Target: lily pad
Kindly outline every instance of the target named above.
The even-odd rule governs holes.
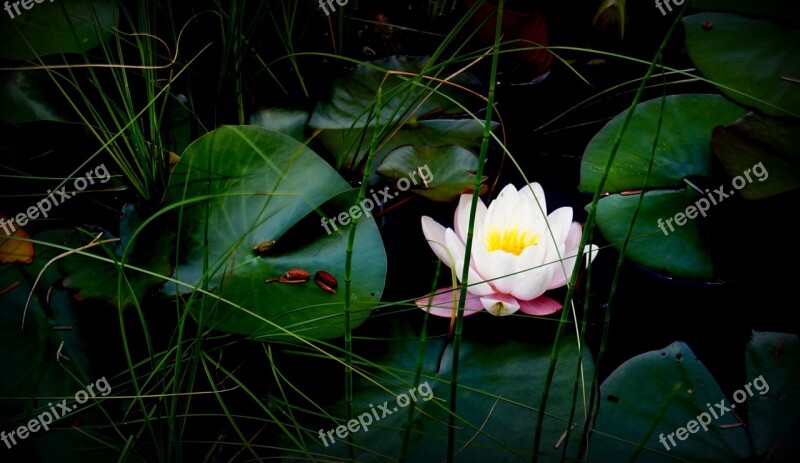
[[[550,359],[552,345],[505,338],[502,342],[463,340],[461,350],[455,444],[458,461],[530,461],[536,413]],[[388,344],[383,340],[365,343],[363,352],[384,352],[378,361],[384,372],[373,377],[383,388],[359,377],[355,385],[353,410],[355,418],[368,415],[374,408],[379,417],[367,429],[354,432],[356,461],[396,461],[402,451],[406,426],[410,426],[406,461],[437,461],[446,457],[452,351],[449,345],[438,363],[443,346],[441,341],[428,341],[420,381],[415,383],[413,370],[418,350],[418,338],[407,331],[394,331]],[[539,462],[560,462],[563,447],[554,446],[564,434],[573,402],[573,390],[580,377],[577,373],[578,349],[573,341],[565,339],[561,347],[546,411]],[[326,409],[335,416],[317,421],[305,441],[314,452],[344,458],[347,454],[347,440],[334,436],[334,442],[322,442],[316,430],[334,429],[344,423],[344,403]],[[568,459],[576,457],[580,448],[581,426],[575,426],[569,440]],[[584,352],[583,371],[586,378],[591,378],[594,366],[589,354]],[[574,420],[580,422],[584,412],[579,386]],[[591,393],[587,383],[586,398]],[[414,406],[412,417],[407,413]]]
[[[79,254],[70,254],[58,260],[57,267],[63,276],[63,286],[72,291],[77,300],[98,299],[121,309],[127,308],[145,296],[147,292],[154,290],[163,284],[163,279],[129,269],[124,270],[128,283],[123,281],[120,289],[119,282],[120,267],[116,264]],[[114,236],[107,232],[98,229],[91,232],[87,230],[53,230],[41,235],[49,242],[73,249],[77,249],[89,245],[101,231],[103,233],[96,241],[113,241],[86,248],[84,252],[117,262],[122,262],[123,246]],[[126,264],[144,268],[168,276],[171,270],[168,260],[171,254],[167,250],[165,241],[154,238],[148,241],[141,240],[135,251],[129,254]],[[166,236],[172,236],[172,232],[167,229]]]
[[[202,301],[193,307],[193,314],[207,326],[229,332],[246,334],[259,339],[274,339],[282,332],[275,324],[299,335],[317,338],[331,338],[344,334],[344,263],[351,216],[359,215],[353,258],[352,304],[354,328],[364,319],[380,298],[385,280],[386,256],[375,221],[352,209],[356,199],[349,185],[322,159],[304,145],[284,134],[253,126],[233,127],[225,126],[205,135],[188,147],[174,171],[165,198],[165,205],[179,205],[181,241],[176,279],[191,285],[202,287],[257,314],[258,318],[226,304]],[[312,282],[291,284],[278,282],[264,283],[268,279],[277,278],[294,268],[304,269],[312,275],[319,269],[334,275],[341,286],[335,294],[327,293]],[[276,242],[265,255],[256,255],[254,246],[272,241]],[[177,292],[191,291],[185,286],[179,286]],[[169,291],[175,291],[174,285],[168,285]]]
[[[279,132],[284,133],[301,142],[305,141],[306,137],[304,132],[309,118],[309,113],[301,110],[277,108],[272,108],[259,111],[253,114],[250,118],[250,124]]]
[[[732,177],[750,175],[750,180],[740,191],[745,199],[754,200],[761,199],[800,188],[800,159],[797,149],[800,144],[800,125],[794,120],[766,117],[751,113],[731,125],[715,128],[713,133],[712,148],[715,155],[719,158],[728,174]]]
[[[678,95],[667,97],[662,116],[661,99],[650,100],[637,106],[609,172],[604,188],[605,192],[619,193],[602,198],[598,203],[597,224],[600,231],[617,249],[621,248],[638,202],[638,195],[620,194],[629,190],[638,191],[645,190],[645,197],[626,254],[632,261],[675,277],[707,279],[714,275],[714,266],[706,246],[709,241],[705,231],[704,216],[697,216],[696,205],[693,213],[695,217],[680,225],[670,221],[679,213],[686,213],[689,206],[703,198],[683,181],[689,177],[711,177],[711,135],[714,127],[736,121],[745,114],[744,110],[719,95]],[[597,189],[625,112],[610,121],[591,141],[586,149],[581,167],[580,189],[592,192]],[[663,117],[650,178],[644,186],[659,116]]]
[[[690,176],[709,176],[711,166],[710,137],[715,126],[732,123],[747,113],[720,95],[667,95],[663,114],[661,114],[661,98],[650,100],[638,105],[625,133],[605,182],[603,192],[619,192],[644,188],[645,180],[660,116],[663,117],[652,171],[646,189],[661,188],[675,189],[683,187],[682,180]],[[599,184],[618,132],[627,113],[623,112],[610,121],[590,142],[584,152],[581,168],[579,189],[593,193]]]
[[[702,217],[695,211],[695,219],[685,218],[684,225],[680,225],[673,219],[676,213],[684,213],[687,207],[695,202],[699,195],[690,189],[653,191],[646,193],[632,232],[632,237],[626,249],[626,257],[655,271],[685,278],[708,279],[712,277],[714,269],[706,238],[707,234]],[[615,194],[601,199],[598,204],[596,219],[600,231],[607,240],[619,247],[624,240],[639,200],[639,194],[625,195]]]
[[[627,361],[613,372],[601,385],[601,402],[589,448],[589,461],[633,461],[633,456],[638,454],[637,462],[661,462],[673,459],[685,461],[714,463],[743,461],[751,452],[744,426],[730,427],[740,422],[731,412],[720,412],[716,405],[723,399],[725,408],[734,408],[709,372],[684,342],[676,342],[662,350],[644,353]],[[710,409],[723,414],[714,419]],[[699,424],[700,419],[708,422],[704,427]]]
[[[76,378],[86,382],[89,378],[88,364],[79,335],[80,330],[75,320],[73,303],[64,291],[51,290],[49,303],[45,302],[48,290],[58,276],[52,269],[44,275],[37,286],[26,311],[25,305],[32,288],[32,284],[42,267],[55,253],[50,250],[45,250],[38,253],[33,264],[23,268],[13,265],[0,265],[0,331],[3,335],[0,339],[0,397],[14,397],[18,399],[0,401],[0,409],[4,416],[29,415],[37,408],[47,408],[47,397],[71,397],[80,386]]]
[[[321,129],[320,139],[326,148],[337,156],[337,166],[355,170],[366,158],[378,119],[382,130],[388,127],[400,129],[395,133],[389,129],[380,141],[380,149],[376,152],[374,165],[379,165],[385,155],[399,146],[407,144],[426,146],[457,144],[467,148],[480,146],[484,123],[471,118],[459,119],[440,117],[453,114],[465,114],[463,109],[451,100],[459,102],[466,108],[481,109],[486,105],[475,96],[453,85],[468,88],[480,88],[480,82],[468,73],[462,73],[449,80],[450,84],[442,85],[433,91],[439,83],[425,78],[417,86],[406,81],[423,70],[428,61],[428,57],[408,57],[392,56],[372,63],[358,66],[345,77],[336,79],[328,100],[319,103],[312,114],[309,124],[310,128]],[[370,117],[379,87],[383,93],[380,118]],[[405,75],[387,75],[387,71],[399,71]],[[443,73],[438,78],[443,79],[449,76]],[[407,120],[402,126],[396,127],[402,120]],[[371,182],[377,181],[378,177],[372,177]]]
[[[394,180],[398,180],[402,178],[410,178],[415,181],[410,187],[410,192],[438,201],[450,201],[473,188],[478,161],[477,157],[470,151],[462,147],[453,145],[432,147],[406,145],[398,148],[389,153],[377,169],[377,173]]]
[[[779,19],[789,19],[795,21],[800,21],[800,6],[794,0],[763,0],[759,1],[741,0],[690,0],[691,7],[696,9],[710,11],[720,11],[750,15],[773,17]]]
[[[800,362],[800,341],[797,335],[785,333],[763,332],[754,332],[746,352],[746,377],[752,384],[753,396],[748,398],[748,424],[755,454],[762,458],[769,458],[769,462],[795,462],[800,452],[800,442],[796,439],[800,432]]]
[[[0,57],[12,59],[27,60],[40,56],[58,53],[81,52],[91,49],[108,39],[112,34],[118,20],[118,7],[116,3],[108,0],[60,0],[56,3],[50,2],[36,3],[29,9],[16,9],[12,6],[14,17],[4,14],[0,28]]]
[[[702,13],[683,18],[686,35],[686,47],[692,61],[704,76],[719,86],[720,90],[732,99],[746,106],[756,108],[770,115],[792,115],[800,118],[800,84],[796,83],[800,75],[800,31],[779,25],[769,20],[756,19],[731,13]],[[709,30],[703,27],[703,23],[710,23],[714,26]]]
[[[4,109],[0,114],[0,118],[10,123],[21,123],[40,120],[61,121],[67,121],[51,103],[47,96],[43,94],[43,89],[52,86],[50,79],[42,72],[18,72],[11,73],[0,85],[0,107]]]

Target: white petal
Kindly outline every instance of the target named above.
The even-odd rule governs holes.
[[[489,262],[489,267],[486,269],[480,269],[482,275],[486,277],[497,290],[498,292],[508,294],[513,290],[516,277],[513,273],[515,272],[515,261],[518,257],[504,251],[495,251],[490,253]]]
[[[532,269],[521,274],[523,277],[518,279],[515,283],[513,290],[511,291],[511,295],[520,300],[531,300],[540,296],[546,291],[553,276],[553,265],[546,265]]]
[[[520,306],[519,302],[514,298],[505,294],[491,294],[493,295],[482,297],[480,299],[485,309],[494,315],[499,316],[504,316],[512,314],[519,310]]]
[[[546,215],[547,211],[547,206],[544,192],[540,184],[536,182],[533,182],[526,186],[520,189],[520,195],[522,200],[529,201],[533,206],[533,210]]]
[[[490,284],[493,282],[486,282],[476,270],[472,267],[470,267],[468,275],[468,291],[481,297],[482,296],[496,292],[496,289]],[[455,262],[458,281],[460,281],[461,277],[461,274],[464,263],[463,259]]]
[[[441,259],[444,264],[452,269],[454,257],[458,254],[457,250],[449,250],[446,246],[446,229],[431,218],[424,215],[421,219],[423,233],[431,248],[436,255]]]
[[[555,262],[554,268],[553,277],[547,289],[554,289],[566,285],[570,278],[574,269],[579,244],[582,232],[580,224],[574,221],[570,226],[569,232],[565,240],[565,248],[562,256],[563,260],[563,268],[560,262]]]
[[[467,194],[462,194],[459,199],[459,203],[456,209],[454,221],[455,232],[462,242],[466,243],[468,228],[472,196]],[[486,206],[479,197],[476,210],[476,214],[474,224],[474,231],[482,230],[487,211]]]
[[[545,240],[560,247],[565,243],[572,223],[573,211],[571,207],[562,207],[552,212],[547,219],[552,235],[542,236],[540,241]]]

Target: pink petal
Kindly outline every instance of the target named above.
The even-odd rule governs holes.
[[[562,304],[555,300],[546,296],[541,296],[537,298],[529,301],[519,301],[520,305],[520,311],[527,314],[538,316],[548,315],[557,312],[562,308]]]
[[[440,288],[436,290],[431,301],[431,294],[415,301],[418,306],[423,310],[427,310],[430,302],[430,314],[436,316],[447,318],[451,318],[455,312],[453,310],[453,300],[458,301],[460,288],[455,288],[451,287]],[[479,296],[467,292],[465,303],[464,316],[472,315],[484,309]]]

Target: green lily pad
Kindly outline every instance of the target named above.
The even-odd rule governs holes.
[[[723,398],[725,407],[732,406],[715,380],[685,343],[676,342],[662,350],[644,353],[629,360],[614,371],[601,385],[601,402],[589,448],[589,461],[633,461],[632,456],[638,453],[637,462],[660,462],[673,460],[714,463],[743,461],[751,452],[744,426],[723,428],[740,422],[729,411],[715,419],[709,409],[720,412],[716,406]],[[705,427],[700,426],[698,419],[708,422]]]
[[[709,176],[711,164],[710,146],[712,130],[715,126],[734,122],[747,112],[719,95],[673,95],[666,98],[661,129],[659,135],[652,172],[647,185],[647,189],[660,188],[674,189],[683,187],[682,180],[690,176]],[[661,110],[661,99],[657,98],[638,105],[625,133],[604,186],[604,192],[618,192],[643,189]],[[624,111],[610,121],[589,143],[584,153],[581,168],[579,189],[593,193],[599,184],[616,137],[626,115]]]
[[[299,141],[304,142],[306,138],[305,131],[310,114],[306,111],[292,109],[276,108],[271,108],[259,111],[253,114],[250,118],[250,125],[258,126],[286,134]]]
[[[421,72],[428,61],[428,57],[410,57],[392,56],[372,63],[358,66],[346,76],[335,80],[329,99],[318,104],[309,121],[310,128],[323,129],[319,137],[325,147],[337,156],[337,166],[356,170],[366,158],[377,122],[376,118],[368,119],[379,88],[383,91],[379,121],[381,128],[400,128],[389,137],[394,130],[389,130],[380,141],[379,149],[375,155],[375,165],[379,165],[385,155],[399,146],[408,144],[426,146],[456,144],[469,148],[478,148],[483,132],[483,123],[474,119],[437,118],[452,114],[464,114],[464,110],[451,100],[459,101],[465,108],[480,109],[486,105],[479,99],[464,90],[448,84],[441,85],[435,93],[431,91],[439,83],[426,79],[422,80],[420,85],[409,84],[406,80]],[[473,89],[480,87],[480,82],[468,73],[462,73],[448,81],[459,86]],[[386,70],[408,73],[402,76],[392,75],[386,78]],[[379,179],[373,175],[370,182],[374,183]],[[405,119],[405,125],[395,127]],[[449,77],[443,73],[438,79]]]
[[[52,85],[48,77],[43,73],[21,72],[17,71],[9,75],[0,86],[0,107],[4,108],[0,114],[0,118],[10,123],[19,123],[42,120],[61,121],[67,121],[61,115],[58,110],[51,105],[48,99],[42,92],[43,87],[48,87]]]
[[[800,341],[796,335],[785,333],[754,332],[746,352],[746,376],[748,381],[752,383],[753,396],[748,398],[748,418],[749,430],[755,453],[762,459],[768,456],[770,462],[794,462],[800,453],[800,442],[796,439],[800,432],[800,362]]]
[[[632,232],[632,237],[626,250],[626,258],[659,272],[685,278],[708,279],[713,276],[714,267],[705,237],[706,231],[701,215],[696,210],[694,219],[687,218],[682,226],[673,219],[676,213],[685,213],[687,206],[694,204],[699,195],[690,189],[653,191],[646,193]],[[639,200],[639,194],[625,195],[614,194],[601,199],[598,204],[596,219],[599,230],[607,240],[620,247],[625,238]]]
[[[98,299],[121,309],[127,308],[145,296],[147,292],[152,291],[163,285],[164,279],[128,269],[124,271],[130,287],[123,280],[121,290],[119,286],[119,267],[115,264],[79,254],[71,254],[58,260],[57,267],[63,276],[63,286],[72,291],[78,300]],[[167,276],[171,274],[169,238],[175,234],[169,229],[163,229],[165,237],[152,236],[155,227],[150,227],[150,240],[143,239],[137,242],[136,249],[128,255],[126,263]],[[41,235],[46,241],[73,249],[78,249],[91,243],[100,230],[91,232],[84,230],[52,230]],[[84,249],[84,252],[122,263],[123,246],[118,240]],[[103,231],[98,241],[116,239],[110,233]],[[127,234],[126,223],[130,220],[123,216],[122,223],[122,231]]]
[[[201,137],[184,152],[171,178],[165,200],[166,206],[184,203],[180,208],[181,243],[176,278],[185,283],[202,287],[271,321],[265,322],[229,305],[202,301],[193,307],[194,314],[207,326],[229,332],[246,334],[259,339],[275,338],[281,333],[276,324],[299,335],[320,338],[336,337],[344,334],[344,267],[351,216],[359,215],[353,257],[352,306],[354,327],[363,321],[380,298],[385,280],[386,264],[385,252],[375,222],[352,209],[356,198],[349,186],[328,164],[307,147],[287,135],[253,126],[233,127],[225,126]],[[318,270],[327,271],[339,281],[339,288],[335,294],[329,294],[310,281],[294,284],[277,282],[265,283],[266,279],[277,278],[294,268],[306,269],[312,276]],[[263,255],[256,255],[253,247],[275,240],[275,244]],[[176,291],[188,292],[189,288],[180,285]],[[169,291],[175,291],[174,285],[168,285]]]
[[[0,266],[0,290],[6,290],[0,297],[0,331],[3,335],[0,339],[0,397],[13,397],[18,398],[0,400],[1,415],[26,417],[38,408],[47,408],[48,400],[35,397],[68,397],[73,395],[80,384],[75,378],[85,381],[89,379],[88,364],[79,335],[80,331],[74,317],[74,304],[64,291],[51,290],[49,303],[46,302],[48,290],[58,276],[54,269],[45,273],[38,284],[25,312],[25,305],[35,279],[44,264],[56,254],[42,246],[37,246],[39,250],[32,265],[27,266],[9,265]],[[54,327],[69,327],[70,329],[54,329]]]
[[[644,186],[661,108],[661,99],[650,100],[637,106],[609,172],[603,191],[615,193],[646,190],[644,200],[626,254],[632,261],[675,277],[706,279],[714,276],[714,266],[707,248],[708,239],[705,232],[704,217],[697,217],[680,226],[674,223],[666,224],[678,213],[686,213],[686,208],[703,199],[683,181],[688,177],[711,177],[711,135],[714,127],[735,121],[745,114],[744,110],[719,95],[676,95],[667,97],[651,175]],[[586,149],[581,167],[580,190],[594,192],[598,187],[616,136],[626,113],[622,113],[609,122],[591,141]],[[613,194],[599,200],[596,221],[600,231],[617,249],[621,248],[638,201],[638,195]],[[659,220],[665,224],[659,228]]]
[[[779,19],[789,19],[795,21],[800,21],[800,6],[794,0],[762,0],[758,1],[744,0],[691,0],[691,7],[699,10],[716,11],[722,11],[742,14],[773,17]]]
[[[730,177],[742,176],[746,180],[749,173],[750,180],[740,191],[745,199],[754,200],[761,199],[800,188],[800,158],[796,149],[800,144],[800,124],[793,120],[766,117],[751,113],[731,125],[714,128],[712,143],[713,152],[720,160]]]
[[[800,32],[767,20],[756,19],[731,13],[702,13],[683,18],[686,35],[686,47],[690,57],[698,69],[706,78],[719,85],[719,89],[733,100],[771,115],[792,115],[800,118],[800,84],[795,80],[800,79]],[[707,31],[702,25],[709,21],[714,27]],[[795,79],[794,83],[783,78]]]
[[[55,3],[51,2],[35,3],[31,0],[31,9],[19,8],[19,15],[12,4],[13,19],[4,11],[0,33],[0,57],[9,59],[28,60],[40,56],[58,53],[81,52],[91,49],[108,39],[112,34],[118,20],[118,7],[116,3],[108,0],[60,0]]]
[[[459,461],[530,461],[536,413],[550,359],[552,344],[523,342],[515,339],[504,339],[500,342],[464,340],[461,347],[455,445]],[[402,452],[406,425],[411,426],[406,461],[437,461],[446,457],[452,349],[447,347],[439,365],[439,356],[443,346],[441,341],[428,341],[420,381],[415,383],[413,370],[418,350],[417,337],[406,330],[393,332],[388,343],[382,340],[365,343],[363,352],[383,352],[378,362],[384,370],[373,377],[371,367],[366,370],[383,388],[359,377],[355,385],[353,411],[356,420],[360,415],[365,423],[373,408],[379,416],[368,427],[354,432],[356,461],[396,461]],[[561,348],[544,418],[540,462],[560,462],[562,448],[553,446],[564,435],[573,401],[573,390],[580,377],[577,373],[578,350],[573,340],[565,339]],[[309,427],[304,441],[313,452],[344,458],[347,454],[347,441],[333,434],[334,442],[320,440],[318,430],[333,430],[345,423],[344,403],[325,409],[335,416],[322,418]],[[570,436],[567,458],[575,458],[579,451],[582,427],[576,426]],[[590,355],[584,352],[583,371],[586,378],[591,378],[594,367]],[[581,423],[584,410],[579,386],[574,420]],[[587,399],[590,393],[588,383],[585,390]],[[415,406],[412,417],[407,413]]]
[[[406,145],[398,148],[389,153],[377,169],[377,173],[394,180],[398,180],[402,178],[410,179],[414,181],[410,186],[410,191],[421,196],[438,201],[449,201],[457,198],[460,194],[470,191],[474,186],[478,160],[472,152],[462,147],[453,145],[432,147]]]

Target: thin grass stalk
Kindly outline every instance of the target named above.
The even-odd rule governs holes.
[[[357,226],[359,221],[355,220],[349,231],[346,253],[344,285],[344,315],[345,331],[344,336],[346,369],[345,370],[345,383],[346,421],[350,422],[352,418],[353,394],[353,378],[352,327],[352,311],[351,307],[352,299],[352,260]],[[374,130],[373,135],[364,173],[356,202],[356,206],[361,203],[365,196],[371,170],[371,166],[377,149],[379,130]],[[375,106],[375,114],[376,127],[380,127],[380,116],[382,108],[382,87],[378,87]],[[348,433],[348,454],[350,459],[354,461],[354,443],[352,433]]]
[[[479,156],[470,208],[469,222],[461,280],[462,284],[460,288],[453,343],[449,422],[447,452],[447,462],[452,463],[454,459],[458,381],[459,359],[463,327],[464,309],[467,293],[467,288],[474,235],[474,226],[480,190],[492,126],[492,120],[499,56],[497,52],[502,32],[502,23],[505,0],[499,0],[498,4],[494,43],[493,45],[491,69],[487,99],[487,107]]]

